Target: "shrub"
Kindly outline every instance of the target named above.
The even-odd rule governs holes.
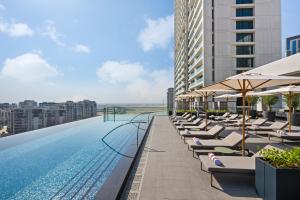
[[[270,96],[264,96],[262,97],[262,101],[263,105],[267,107],[268,109],[268,111],[272,112],[272,106],[276,104],[277,103],[279,99],[278,96],[274,96],[272,95]]]
[[[290,100],[290,99],[289,95],[284,95],[285,99],[284,97],[284,100],[288,107],[292,107],[292,111],[295,111],[300,104],[300,94],[294,94],[291,99],[291,103]]]
[[[208,108],[207,113],[224,113],[229,111],[225,109],[223,110],[219,110],[209,109]]]
[[[265,149],[260,153],[263,157],[263,159],[270,163],[272,165],[277,168],[300,168],[300,148],[295,148],[288,150],[285,151],[273,148],[271,149]]]

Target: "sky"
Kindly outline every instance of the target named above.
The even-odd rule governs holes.
[[[166,100],[166,94],[167,88],[173,86],[173,58],[174,20],[173,0],[21,0],[0,0],[0,102],[17,102],[27,99],[33,99],[39,101],[53,101],[60,102],[68,100],[78,101],[84,99],[94,100],[100,103],[161,103]],[[283,46],[285,48],[284,37],[300,34],[299,0],[282,0],[282,36]]]

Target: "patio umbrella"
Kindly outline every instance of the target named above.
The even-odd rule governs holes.
[[[180,95],[175,98],[178,100],[188,100],[189,102],[189,106],[191,106],[190,101],[190,99],[194,98],[197,94],[195,92],[191,92],[189,93]]]
[[[197,94],[197,96],[202,96],[204,99],[204,103],[205,107],[204,105],[205,115],[205,123],[207,124],[208,122],[207,115],[207,111],[208,107],[207,102],[208,97],[221,93],[224,93],[233,92],[227,89],[212,89],[214,90],[208,89],[203,88],[195,91],[193,92]],[[207,130],[207,126],[205,128],[206,132]]]
[[[219,90],[221,89],[226,90],[230,90],[234,91],[239,92],[242,94],[242,111],[243,115],[242,120],[242,138],[243,136],[242,145],[242,151],[243,157],[245,154],[245,104],[246,96],[249,91],[253,91],[257,89],[267,88],[270,87],[284,85],[299,84],[300,82],[300,77],[284,76],[280,76],[266,75],[255,73],[249,73],[245,72],[228,78],[225,80],[209,86],[205,87],[205,89],[209,89],[212,90],[216,89]]]
[[[288,86],[275,89],[262,92],[259,92],[254,95],[260,96],[273,95],[275,94],[288,95],[288,100],[289,100],[288,104],[289,110],[289,132],[291,132],[291,120],[292,108],[291,104],[292,102],[292,98],[295,94],[299,94],[300,92],[300,86],[294,86],[290,85],[292,86]]]

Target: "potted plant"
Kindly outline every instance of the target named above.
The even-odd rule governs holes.
[[[251,117],[252,119],[256,119],[257,115],[257,111],[255,107],[256,106],[259,99],[259,97],[257,96],[253,96],[247,99],[251,102]]]
[[[297,94],[293,95],[291,100],[290,102],[290,98],[289,95],[285,95],[285,99],[284,97],[285,102],[287,105],[287,106],[292,108],[292,112],[291,123],[293,126],[300,126],[300,112],[297,112],[297,108],[300,104],[300,94]],[[289,122],[289,114],[287,114],[287,118]]]
[[[263,96],[262,99],[263,107],[264,105],[265,109],[263,112],[263,117],[269,121],[275,121],[276,114],[277,113],[272,110],[272,106],[276,104],[277,103],[279,98],[277,97],[279,96],[270,95],[272,96]]]
[[[299,199],[300,192],[299,188],[300,172],[300,148],[294,148],[286,151],[274,148],[262,150],[261,154],[261,158],[257,157],[255,164],[255,183],[256,189],[259,195],[265,200],[280,200],[295,199]]]

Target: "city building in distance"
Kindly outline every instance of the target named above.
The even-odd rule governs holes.
[[[88,118],[96,116],[97,111],[97,107],[96,102],[87,100],[76,102],[69,101],[62,103],[46,102],[38,103],[32,100],[26,100],[19,103],[19,107],[15,104],[4,103],[0,104],[0,127],[6,127],[8,131],[8,134],[14,134],[29,131],[61,124],[74,121]]]
[[[167,93],[167,109],[170,115],[170,112],[173,113],[174,105],[174,88],[168,88]]]
[[[281,58],[281,0],[230,0],[226,1],[208,0],[175,0],[175,92],[176,96],[191,91],[195,90],[207,85],[223,80],[228,77],[274,61]]]
[[[286,56],[289,56],[300,52],[300,35],[298,35],[296,36],[290,37],[286,39]]]

